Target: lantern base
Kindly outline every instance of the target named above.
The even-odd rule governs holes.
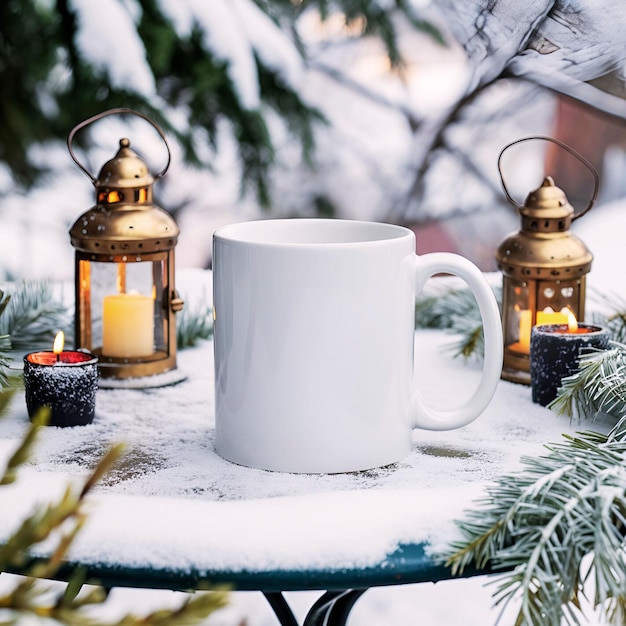
[[[526,371],[517,370],[515,369],[503,368],[501,376],[502,379],[515,383],[522,384],[530,386],[531,382],[530,373]]]
[[[119,357],[103,356],[101,348],[96,348],[91,351],[99,358],[98,367],[101,379],[115,379],[138,378],[149,377],[154,375],[166,373],[176,369],[176,358],[175,354],[169,354],[164,351],[157,351],[150,355],[145,357]]]
[[[100,377],[98,385],[99,389],[142,389],[157,388],[175,385],[186,380],[188,375],[177,369],[165,372],[142,377],[110,378]]]
[[[530,385],[530,368],[529,347],[520,347],[519,341],[505,346],[504,350],[503,367],[501,378],[519,384]]]

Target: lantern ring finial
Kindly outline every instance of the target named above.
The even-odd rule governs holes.
[[[72,144],[75,134],[81,129],[109,115],[114,115],[133,114],[143,119],[153,126],[165,144],[167,151],[167,161],[165,166],[161,172],[155,175],[155,178],[159,178],[165,175],[170,165],[171,159],[171,153],[169,145],[162,130],[158,125],[145,115],[135,110],[128,108],[113,108],[100,113],[93,116],[76,125],[70,132],[67,139],[67,144],[69,152],[73,160],[80,169],[90,178],[91,182],[95,184],[96,178],[91,173],[78,159],[73,151]]]
[[[591,200],[585,209],[577,213],[572,216],[572,221],[577,219],[585,214],[592,208],[596,201],[599,189],[599,176],[597,170],[590,162],[577,152],[566,144],[554,138],[546,136],[532,136],[519,139],[510,143],[501,150],[497,162],[498,170],[504,192],[509,202],[519,209],[523,206],[516,202],[509,192],[505,183],[501,165],[501,160],[503,155],[506,150],[515,145],[530,140],[543,140],[551,142],[557,145],[569,153],[576,158],[587,167],[594,177],[594,191]]]

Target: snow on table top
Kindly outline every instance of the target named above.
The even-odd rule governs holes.
[[[8,534],[37,502],[47,502],[60,494],[69,480],[78,481],[87,474],[110,443],[126,442],[126,455],[89,497],[89,519],[70,554],[78,561],[201,572],[205,570],[329,569],[372,566],[383,561],[401,543],[428,542],[435,553],[458,535],[453,520],[460,518],[494,477],[518,467],[520,456],[541,454],[543,445],[591,425],[574,423],[532,403],[530,388],[501,381],[492,404],[477,421],[461,429],[447,432],[414,431],[412,453],[402,461],[380,469],[337,475],[309,475],[277,473],[238,466],[220,458],[214,451],[213,366],[212,343],[207,340],[197,347],[178,352],[178,367],[188,378],[178,385],[148,390],[126,389],[98,390],[94,424],[72,428],[44,428],[33,459],[21,472],[16,484],[0,488],[0,539]],[[480,375],[480,365],[452,358],[443,347],[454,339],[441,331],[417,331],[415,348],[422,356],[416,364],[415,379],[427,398],[441,408],[454,406],[471,395]],[[28,425],[23,391],[17,391],[0,425],[0,464],[14,448]]]

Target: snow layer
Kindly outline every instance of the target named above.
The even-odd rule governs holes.
[[[36,502],[49,501],[60,493],[67,481],[84,477],[110,443],[122,441],[127,445],[126,455],[89,499],[90,517],[71,554],[82,561],[175,568],[183,570],[332,569],[379,564],[401,543],[429,542],[434,552],[442,551],[457,534],[455,523],[493,478],[518,466],[521,454],[539,454],[544,444],[557,440],[563,432],[572,433],[581,427],[531,402],[530,388],[502,381],[488,410],[472,424],[456,431],[440,432],[415,431],[412,453],[392,466],[367,471],[335,475],[299,475],[270,472],[238,466],[219,458],[214,449],[213,374],[212,342],[179,353],[179,369],[189,377],[178,385],[149,390],[126,389],[98,390],[94,424],[73,428],[46,428],[40,438],[34,459],[15,484],[0,490],[0,538],[5,537]],[[452,339],[440,331],[419,331],[416,335],[416,383],[438,408],[456,406],[470,396],[480,376],[480,367],[452,358],[444,348]],[[7,416],[0,421],[0,458],[6,458],[28,425],[23,393],[16,392]],[[210,285],[210,272],[194,272],[195,277]]]

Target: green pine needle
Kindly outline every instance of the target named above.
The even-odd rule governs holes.
[[[176,331],[178,348],[182,349],[195,346],[201,340],[211,339],[213,333],[213,309],[204,301],[193,307],[185,306],[181,312],[177,315],[177,326]]]
[[[23,281],[16,284],[8,297],[10,299],[0,311],[0,336],[10,336],[11,349],[26,351],[50,345],[55,333],[62,328],[69,336],[72,324],[68,306],[56,292],[53,283],[46,281]],[[5,294],[0,291],[0,299]]]
[[[10,360],[8,354],[11,349],[11,345],[10,336],[7,334],[2,334],[0,330],[0,391],[6,389],[8,386],[8,368]],[[7,295],[0,289],[0,323],[1,325],[2,315],[6,310],[11,299],[11,295]]]
[[[580,613],[577,609],[585,582],[593,578],[597,591],[591,603],[607,616],[623,610],[626,585],[625,537],[626,525],[626,438],[613,433],[608,436],[588,431],[548,447],[548,454],[535,458],[524,458],[521,472],[499,478],[475,510],[468,512],[465,520],[457,522],[464,539],[454,544],[447,561],[455,573],[460,573],[471,564],[505,571],[498,576],[494,596],[496,603],[505,607],[515,598],[522,598],[515,624],[527,626],[579,625]]]
[[[434,296],[422,296],[417,299],[415,312],[416,328],[424,328],[441,329],[458,337],[447,347],[455,356],[462,356],[466,359],[473,358],[482,360],[484,353],[484,334],[481,316],[475,299],[469,287],[459,289],[451,289],[441,294]],[[501,297],[499,288],[494,290],[497,300]]]
[[[190,594],[177,608],[158,610],[143,616],[127,615],[116,621],[101,621],[95,618],[89,609],[95,605],[106,602],[107,593],[97,586],[83,593],[84,572],[79,569],[67,585],[60,591],[51,588],[38,579],[53,578],[66,557],[72,544],[82,528],[86,519],[84,508],[85,498],[94,485],[120,456],[123,447],[118,445],[106,452],[98,465],[79,491],[69,485],[61,498],[46,505],[39,505],[0,546],[0,572],[15,569],[28,571],[28,576],[18,578],[0,592],[0,621],[3,626],[17,626],[27,621],[44,625],[64,624],[70,626],[191,626],[204,622],[208,616],[227,605],[227,590],[216,590],[211,592]],[[45,415],[35,419],[15,453],[11,456],[4,471],[0,473],[0,487],[14,481],[18,469],[27,460],[35,442],[37,433],[45,421]],[[44,540],[56,540],[56,546],[50,558],[37,560],[32,564],[32,548]]]
[[[550,406],[557,413],[580,419],[609,420],[615,424],[608,436],[589,431],[547,447],[548,453],[537,458],[525,458],[520,472],[500,478],[458,525],[463,538],[452,546],[447,561],[456,575],[471,565],[481,568],[490,567],[499,573],[495,581],[494,603],[504,608],[516,597],[522,600],[514,622],[518,626],[572,626],[580,624],[583,618],[580,608],[585,586],[593,580],[596,594],[589,601],[611,623],[626,623],[626,345],[626,306],[613,306],[616,312],[609,316],[595,318],[593,322],[608,328],[613,338],[610,349],[581,355],[579,371],[563,380],[557,396]],[[474,323],[480,320],[468,289],[465,294],[453,293],[418,303],[417,312],[432,327],[448,329],[461,335],[461,342],[472,355],[480,345],[475,342]]]
[[[9,386],[9,373],[8,375],[10,360],[9,354],[11,350],[11,341],[9,335],[2,335],[0,338],[0,392],[7,389]]]
[[[0,547],[0,571],[10,568],[25,568],[31,559],[31,548],[56,532],[58,536],[56,548],[50,558],[35,562],[29,571],[31,577],[19,579],[4,595],[0,594],[0,608],[3,624],[16,626],[29,615],[40,623],[63,624],[75,626],[156,626],[192,625],[201,623],[211,614],[226,605],[227,599],[226,590],[192,595],[177,608],[156,611],[146,616],[138,617],[130,614],[113,623],[100,622],[82,611],[85,607],[104,602],[107,596],[103,589],[96,588],[87,594],[79,593],[83,582],[80,570],[62,592],[56,594],[44,586],[36,578],[52,578],[84,525],[83,501],[93,486],[120,456],[122,446],[116,446],[107,452],[79,492],[68,488],[60,500],[35,510]],[[12,349],[27,349],[49,343],[51,336],[60,328],[68,329],[70,325],[67,308],[55,295],[51,284],[46,282],[24,282],[17,285],[11,295],[0,294],[0,389],[6,396],[10,391],[6,369],[8,362],[7,354]],[[179,316],[180,325],[177,338],[183,347],[194,345],[198,339],[210,338],[213,330],[211,308],[205,305]],[[45,422],[47,415],[36,416],[21,442],[0,473],[0,487],[15,481],[20,467],[27,460],[34,445],[37,433]]]
[[[17,469],[29,459],[37,436],[41,427],[45,425],[49,418],[49,409],[43,408],[33,418],[29,428],[26,432],[20,444],[8,460],[3,473],[0,473],[0,486],[10,484],[15,481]]]
[[[584,418],[593,419],[608,418],[616,421],[626,415],[626,345],[612,341],[611,349],[603,351],[596,351],[581,355],[578,371],[562,380],[557,396],[549,406],[558,414],[580,419]]]

